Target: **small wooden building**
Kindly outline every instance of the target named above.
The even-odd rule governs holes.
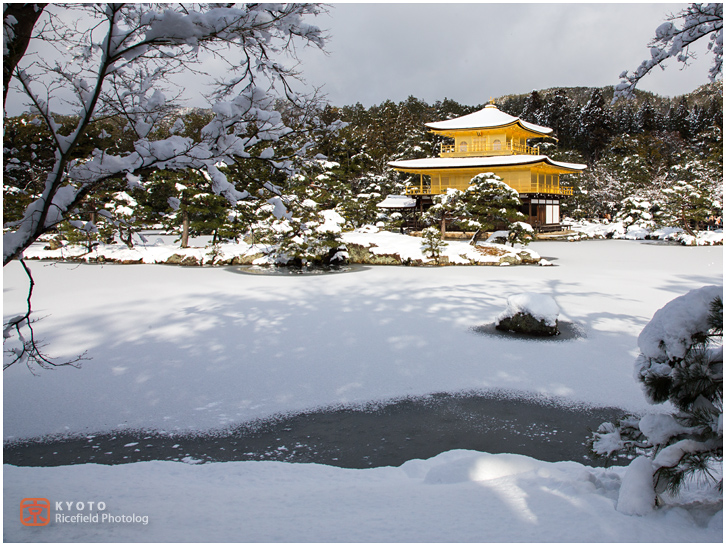
[[[454,119],[426,124],[430,131],[453,139],[454,144],[442,144],[439,157],[388,162],[390,166],[399,171],[419,175],[419,183],[410,185],[405,194],[416,198],[419,210],[431,203],[431,196],[445,193],[449,187],[465,191],[471,179],[479,173],[492,172],[502,178],[504,182],[518,192],[522,205],[521,211],[528,217],[528,223],[539,229],[556,229],[560,224],[560,200],[572,194],[572,189],[560,186],[560,175],[582,172],[586,165],[554,161],[529,144],[530,139],[552,137],[552,129],[530,123],[500,111],[494,104],[488,104],[482,110]]]

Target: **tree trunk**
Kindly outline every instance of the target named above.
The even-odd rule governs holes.
[[[190,221],[188,213],[185,209],[182,212],[182,231],[181,244],[181,248],[188,248],[189,233],[190,225]]]
[[[682,221],[683,227],[686,232],[687,233],[692,236],[696,235],[690,227],[690,223],[687,221],[686,216],[685,209],[685,205],[683,205],[681,210],[682,216]]]
[[[470,245],[475,246],[479,238],[482,231],[482,229],[480,228],[476,230],[476,231],[472,237],[472,239],[470,241]]]
[[[129,228],[125,237],[122,229],[119,230],[119,236],[122,241],[129,249],[133,249],[133,242],[132,238],[133,236],[133,232],[131,228]]]
[[[12,74],[18,64],[25,54],[35,25],[47,4],[19,3],[11,3],[4,6],[3,20],[6,21],[9,16],[14,17],[18,22],[11,26],[14,36],[12,39],[8,39],[6,44],[7,52],[3,57],[3,105],[5,106],[6,101]]]
[[[442,240],[445,236],[446,234],[446,218],[445,214],[442,218],[441,223],[441,236]]]

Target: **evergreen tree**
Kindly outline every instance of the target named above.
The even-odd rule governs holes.
[[[566,148],[570,148],[575,143],[573,126],[574,110],[574,104],[563,89],[558,89],[546,105],[544,111],[541,121],[542,124],[553,129],[561,147]]]
[[[467,209],[467,201],[465,198],[465,192],[450,187],[445,194],[435,195],[433,198],[433,205],[423,214],[423,220],[425,223],[436,222],[440,224],[440,233],[443,238],[446,233],[447,223],[456,220],[465,220],[470,215]]]
[[[422,248],[426,256],[430,258],[435,259],[437,263],[440,263],[442,250],[448,245],[443,239],[442,233],[435,226],[431,226],[424,229],[422,233]]]
[[[685,139],[688,139],[691,134],[688,118],[689,114],[687,100],[685,97],[681,97],[676,108],[670,107],[667,117],[667,125],[669,130],[677,132]]]
[[[628,415],[616,423],[603,423],[590,439],[589,444],[596,454],[606,456],[621,454],[645,456],[651,461],[653,478],[651,489],[652,505],[657,504],[657,496],[666,491],[676,494],[689,477],[704,479],[722,488],[722,478],[714,465],[722,465],[723,437],[722,425],[723,365],[722,337],[723,333],[723,286],[707,286],[675,299],[656,312],[637,340],[641,351],[635,365],[637,378],[651,404],[673,403],[677,413],[649,414],[642,417]]]
[[[636,125],[639,132],[649,132],[661,128],[659,115],[647,99],[641,106],[636,115]]]
[[[532,91],[528,97],[524,105],[524,108],[520,117],[524,120],[533,123],[538,124],[542,123],[544,108],[544,102],[538,91]]]
[[[489,231],[499,229],[510,229],[513,222],[522,221],[526,218],[517,209],[521,204],[517,191],[503,182],[500,177],[491,173],[482,173],[473,177],[464,195],[464,199],[469,218],[469,227],[477,229],[470,243],[475,245],[482,231]]]
[[[696,105],[689,115],[688,121],[689,131],[693,134],[697,134],[707,129],[711,124],[711,120],[709,120],[706,110],[701,105]]]
[[[510,225],[507,240],[513,248],[516,244],[520,244],[526,246],[532,241],[534,234],[534,230],[530,224],[523,222],[515,222]]]
[[[613,113],[613,121],[614,127],[618,134],[629,134],[637,132],[636,113],[631,102],[629,101],[625,103],[621,102],[617,103],[617,107]]]
[[[610,138],[612,127],[611,113],[605,102],[601,89],[594,89],[590,98],[585,106],[581,109],[579,117],[579,125],[580,129],[578,137],[581,150],[586,157],[591,161],[597,160],[608,143]]]
[[[661,190],[665,197],[665,207],[674,224],[678,225],[691,235],[712,216],[719,211],[714,210],[714,199],[710,194],[707,187],[702,180],[695,180],[690,183],[679,179],[668,187]]]

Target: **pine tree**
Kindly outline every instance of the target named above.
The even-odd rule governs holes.
[[[520,117],[526,121],[537,124],[542,123],[545,104],[540,94],[536,91],[532,91],[525,102],[524,109]]]
[[[655,130],[661,127],[660,124],[660,118],[658,114],[651,104],[647,99],[641,106],[636,115],[636,124],[639,132],[647,132]]]
[[[444,240],[443,242],[442,234],[436,227],[431,226],[424,229],[422,233],[422,248],[426,256],[432,259],[435,259],[437,263],[440,263],[442,250],[448,245]]]
[[[616,423],[603,423],[590,439],[589,443],[595,454],[611,456],[619,454],[645,456],[651,460],[653,473],[653,499],[665,491],[676,495],[690,476],[713,483],[721,490],[722,480],[713,465],[722,464],[722,442],[723,351],[722,346],[723,324],[723,286],[706,286],[674,299],[656,313],[640,334],[638,342],[641,352],[635,363],[636,376],[651,404],[673,403],[676,413],[648,414],[642,417],[628,415]]]
[[[699,225],[705,222],[715,212],[713,206],[714,200],[705,184],[700,180],[695,180],[690,183],[682,180],[678,180],[660,191],[666,196],[666,209],[675,223],[685,230],[689,235],[694,235],[694,229],[698,229]]]
[[[687,100],[682,96],[676,108],[671,107],[667,116],[667,125],[669,130],[678,132],[683,139],[688,139],[690,135],[690,129],[688,121],[688,114],[689,116]]]
[[[465,200],[465,193],[460,190],[453,188],[448,188],[446,194],[435,195],[433,198],[433,204],[424,214],[422,219],[425,223],[436,222],[440,224],[441,237],[444,237],[446,233],[447,223],[453,220],[465,220],[469,214],[467,210],[467,204]]]
[[[580,131],[578,136],[581,150],[591,162],[598,159],[605,148],[610,138],[612,127],[612,118],[610,109],[606,105],[601,89],[594,89],[590,98],[580,111],[579,120]]]
[[[555,94],[546,105],[544,111],[541,122],[544,125],[553,129],[555,134],[559,140],[559,145],[566,148],[570,147],[575,141],[574,137],[575,133],[573,126],[574,110],[574,104],[563,89],[558,89]]]
[[[513,222],[525,220],[524,215],[518,211],[517,207],[521,206],[517,191],[503,182],[500,177],[492,173],[482,173],[473,177],[464,195],[464,199],[469,218],[469,226],[477,229],[470,243],[475,245],[481,232],[498,229],[509,230]]]
[[[534,234],[534,230],[530,224],[523,222],[515,222],[511,224],[507,238],[507,240],[513,248],[516,244],[520,244],[524,246],[528,245],[532,241]]]
[[[637,132],[636,113],[630,101],[624,103],[622,102],[616,103],[618,107],[614,109],[613,116],[613,121],[614,127],[618,134],[622,135]]]

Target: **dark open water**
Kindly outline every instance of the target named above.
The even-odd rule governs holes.
[[[360,407],[323,409],[245,424],[235,428],[210,434],[174,435],[140,431],[126,431],[67,438],[50,438],[4,445],[4,463],[25,466],[51,466],[88,463],[115,464],[154,460],[171,460],[198,463],[220,461],[271,460],[293,462],[311,462],[349,468],[397,466],[410,459],[424,459],[452,449],[468,449],[492,453],[517,453],[548,461],[572,460],[591,465],[600,464],[588,456],[584,440],[601,422],[617,419],[623,412],[615,408],[567,407],[547,399],[535,400],[488,394],[447,394],[443,393]]]

